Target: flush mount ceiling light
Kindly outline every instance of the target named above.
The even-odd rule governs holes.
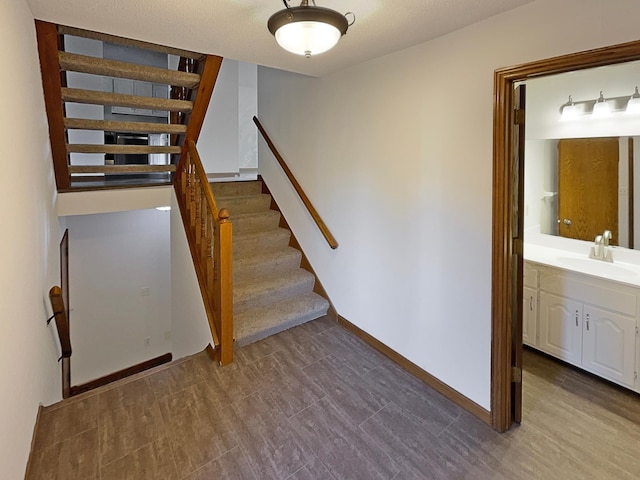
[[[316,6],[315,0],[309,5],[309,0],[303,0],[298,7],[290,7],[287,0],[282,0],[286,8],[277,12],[268,19],[268,29],[274,35],[277,42],[284,49],[292,53],[309,57],[323,53],[334,47],[355,21],[355,16],[351,11],[343,15],[334,10]],[[347,14],[354,17],[350,23],[347,19]]]

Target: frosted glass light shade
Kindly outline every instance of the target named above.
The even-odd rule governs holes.
[[[347,30],[349,25],[345,16],[333,10],[315,6],[309,6],[304,2],[300,7],[290,7],[280,11],[271,16],[268,22],[268,29],[275,37],[278,44],[286,50],[292,53],[308,57],[326,52],[335,46]]]
[[[611,110],[609,105],[604,98],[602,92],[600,92],[600,96],[594,105],[592,114],[592,118],[603,118],[611,116]]]
[[[295,54],[308,56],[321,54],[333,48],[338,42],[341,36],[341,32],[335,27],[327,23],[308,21],[285,24],[277,30],[275,34],[276,41],[281,47],[290,52]]]
[[[640,94],[636,86],[635,92],[632,96],[628,101],[626,108],[626,113],[629,114],[636,114],[634,115],[640,114]]]
[[[575,120],[578,116],[578,109],[573,102],[571,94],[567,103],[562,107],[561,120],[564,121]]]

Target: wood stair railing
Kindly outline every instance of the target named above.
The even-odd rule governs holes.
[[[88,181],[105,180],[100,188],[119,187],[118,181],[127,186],[146,186],[171,183],[171,177],[181,156],[186,139],[197,140],[221,63],[221,58],[188,51],[36,20],[36,29],[57,188],[61,191],[90,188]],[[179,56],[181,68],[175,70],[148,66],[63,51],[65,36],[78,37],[117,44],[144,50]],[[179,88],[183,95],[179,98],[173,95],[161,98],[67,87],[67,71],[113,79],[124,79],[156,86],[166,86],[167,93]],[[145,145],[89,144],[69,141],[69,132],[79,130],[147,134],[168,134],[165,146]],[[66,117],[69,103],[129,108],[133,112],[165,112],[165,122],[139,121],[142,113],[131,116],[132,121]],[[166,155],[167,161],[160,165],[145,163],[132,159],[131,155],[159,155]],[[78,154],[105,155],[104,163],[92,161],[83,163]],[[125,178],[131,174],[141,174],[146,180],[138,185]]]
[[[53,312],[53,318],[55,321],[61,348],[62,374],[62,382],[63,398],[68,398],[71,394],[70,358],[72,354],[69,323],[67,314],[67,310],[65,306],[62,293],[62,289],[58,286],[53,286],[49,292],[49,297]]]
[[[292,185],[309,213],[327,242],[332,249],[338,248],[338,243],[324,222],[287,165],[284,159],[277,149],[258,118],[254,116],[253,120],[268,146],[274,156]]]
[[[233,359],[233,309],[232,260],[232,226],[226,209],[219,210],[194,142],[190,140],[178,167],[174,181],[174,187],[189,245],[214,343],[213,358],[222,365],[230,364]]]
[[[135,174],[147,175],[151,180],[140,184],[126,180],[126,186],[148,186],[174,183],[214,342],[215,357],[223,364],[231,363],[233,356],[231,261],[231,226],[226,211],[218,211],[203,168],[195,148],[223,59],[217,56],[202,54],[36,20],[36,31],[56,182],[58,191],[116,187],[115,178]],[[180,57],[178,70],[152,67],[64,51],[65,36],[81,37]],[[108,91],[98,91],[68,87],[67,72],[100,76],[107,79],[124,79],[168,87],[166,98],[132,95]],[[165,121],[143,121],[133,115],[130,121],[66,117],[67,105],[76,104],[97,105],[166,112]],[[69,141],[69,133],[76,130],[148,134],[169,134],[171,140],[162,146],[146,145],[92,144]],[[71,158],[73,154],[138,155],[166,154],[171,161],[166,164],[106,164],[93,165],[79,164]],[[115,179],[111,185],[99,187],[82,185],[83,179],[106,178],[106,174]],[[158,173],[167,175],[155,180]]]

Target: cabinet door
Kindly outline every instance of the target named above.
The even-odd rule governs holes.
[[[585,305],[583,312],[584,327],[583,332],[583,351],[582,362],[585,369],[617,383],[632,387],[634,387],[635,342],[636,344],[635,332],[636,322],[635,318],[628,317]]]
[[[539,339],[538,348],[550,354],[575,365],[580,365],[582,353],[582,303],[559,296],[545,292],[540,292],[539,333]]]
[[[537,311],[538,295],[537,290],[538,289],[524,286],[523,291],[523,343],[532,346],[537,346],[538,343],[537,338]]]

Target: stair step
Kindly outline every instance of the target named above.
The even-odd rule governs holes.
[[[268,210],[255,213],[237,214],[230,218],[233,224],[233,230],[234,236],[263,231],[277,229],[279,225],[281,215],[279,212],[272,210]]]
[[[245,279],[234,284],[233,299],[234,311],[240,311],[251,308],[258,307],[263,307],[272,303],[287,299],[310,292],[313,288],[315,281],[315,277],[310,273],[302,269],[298,269],[293,271],[280,274],[276,276],[262,277],[254,279]]]
[[[310,292],[295,298],[280,301],[260,308],[243,310],[234,312],[234,325],[235,347],[249,344],[288,329],[326,315],[329,305],[327,300],[313,292]]]
[[[241,235],[233,235],[233,255],[237,258],[242,255],[249,255],[261,251],[272,251],[281,249],[288,246],[291,234],[289,230],[281,228],[277,228],[272,230]]]
[[[81,173],[85,174],[89,173],[112,174],[127,174],[146,173],[161,172],[159,173],[174,172],[176,169],[176,165],[138,165],[130,164],[128,165],[70,165],[68,168],[70,174],[77,174]]]
[[[65,102],[71,102],[89,104],[106,105],[147,109],[164,111],[179,112],[190,112],[193,107],[193,102],[184,100],[177,100],[139,96],[89,90],[66,88],[62,88],[62,100]]]
[[[97,32],[94,32],[78,28],[59,25],[57,29],[59,35],[68,35],[85,38],[137,48],[175,55],[181,57],[192,58],[197,60],[201,59],[205,56],[200,53],[155,44],[121,37]]]
[[[247,213],[252,213],[269,210],[271,203],[271,196],[267,194],[253,194],[255,195],[231,196],[216,196],[216,201],[219,208],[226,208],[232,216]]]
[[[271,275],[277,275],[281,273],[298,269],[300,266],[302,255],[300,251],[288,246],[282,250],[266,251],[260,251],[253,255],[235,255],[233,263],[233,272],[234,282],[247,282],[249,278],[256,278]]]
[[[262,193],[262,181],[239,181],[237,182],[211,182],[210,185],[215,196],[238,196],[258,194]]]
[[[162,84],[184,87],[192,89],[198,85],[201,77],[197,74],[124,62],[59,51],[58,54],[60,66],[63,71],[71,71],[104,76],[130,79]]]
[[[118,145],[110,144],[106,145],[98,144],[67,144],[67,153],[97,153],[120,154],[179,154],[181,151],[181,147],[177,146],[159,146],[137,145]]]
[[[65,129],[92,130],[99,130],[120,132],[133,133],[159,133],[180,134],[186,132],[187,126],[182,124],[153,123],[147,122],[136,122],[97,120],[75,118],[64,118]]]

